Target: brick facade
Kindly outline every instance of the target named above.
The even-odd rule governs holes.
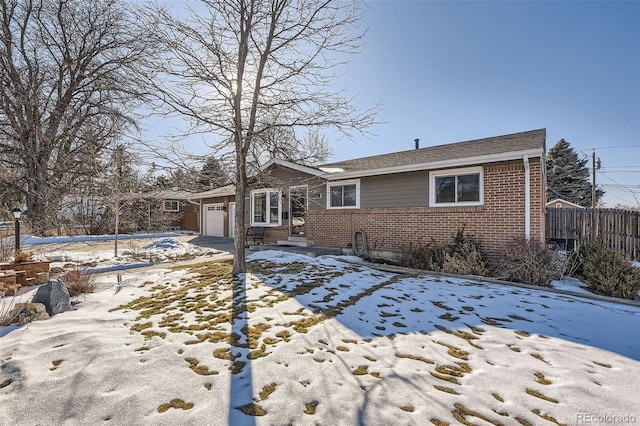
[[[434,240],[439,243],[447,243],[451,241],[457,230],[464,227],[465,233],[481,239],[488,254],[496,256],[510,239],[525,237],[525,165],[521,163],[484,166],[484,206],[387,208],[306,211],[307,237],[317,246],[339,247],[344,248],[352,241],[353,232],[363,230],[367,236],[369,250],[384,252],[398,252],[410,244],[425,244]],[[540,240],[544,238],[544,212],[545,188],[541,162],[530,163],[530,238]]]

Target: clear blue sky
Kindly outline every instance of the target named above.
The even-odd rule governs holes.
[[[340,140],[327,133],[335,155],[330,162],[414,148],[414,139],[419,138],[421,147],[450,143],[542,128],[547,128],[547,150],[564,137],[579,154],[591,159],[592,147],[603,163],[596,180],[606,192],[604,200],[608,208],[620,203],[633,206],[640,205],[640,1],[426,1],[371,0],[362,26],[368,28],[364,49],[345,70],[338,84],[357,96],[356,101],[364,110],[381,101],[382,109],[379,120],[387,123],[373,127],[374,138],[356,137],[355,141]],[[174,6],[182,2],[169,0]]]
[[[387,123],[371,129],[377,135],[371,139],[357,138],[355,143],[345,140],[331,142],[335,161],[414,148],[414,138],[420,138],[422,147],[542,128],[547,128],[547,150],[563,137],[577,151],[590,157],[593,147],[603,166],[595,181],[606,189],[605,202],[611,207],[618,203],[639,206],[640,194],[640,2],[590,1],[378,1],[370,1],[364,24],[368,29],[364,51],[353,60],[341,81],[364,107],[379,101],[383,104],[380,119]],[[620,183],[624,188],[609,187]]]

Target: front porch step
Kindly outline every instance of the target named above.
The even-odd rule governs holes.
[[[280,240],[275,244],[282,246],[286,246],[307,247],[311,247],[313,246],[313,242],[307,240],[306,238],[302,237],[290,237],[286,240]]]

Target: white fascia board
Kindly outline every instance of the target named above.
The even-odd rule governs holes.
[[[544,153],[543,148],[529,150],[521,151],[517,151],[456,159],[414,164],[384,168],[341,173],[325,174],[322,177],[328,180],[340,180],[359,177],[382,175],[408,172],[424,170],[429,170],[449,168],[454,168],[479,164],[517,160],[522,160],[526,154],[530,158],[543,157]]]
[[[260,168],[263,172],[273,165],[278,165],[308,174],[315,176],[321,176],[325,174],[320,170],[306,166],[301,165],[284,160],[278,159],[272,159]]]

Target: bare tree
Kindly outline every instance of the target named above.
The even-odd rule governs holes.
[[[0,0],[0,164],[16,171],[16,179],[0,179],[0,188],[3,192],[22,197],[28,206],[28,219],[35,233],[46,233],[67,188],[74,185],[76,177],[86,172],[86,157],[100,153],[108,143],[133,125],[132,112],[143,93],[143,79],[137,76],[140,61],[146,57],[147,41],[139,36],[131,17],[121,2],[96,0]]]
[[[360,113],[343,91],[335,89],[334,84],[340,67],[362,48],[363,33],[357,26],[363,15],[361,1],[343,0],[200,0],[198,9],[188,8],[178,15],[156,4],[146,9],[145,16],[150,28],[149,36],[158,46],[163,46],[171,54],[156,62],[165,78],[159,86],[167,113],[176,113],[191,120],[191,134],[207,134],[217,137],[220,143],[211,147],[218,152],[234,153],[236,197],[234,276],[245,272],[244,213],[252,146],[265,134],[279,128],[287,128],[302,132],[312,128],[332,127],[350,138],[353,131],[365,132],[367,127],[374,123],[377,107]]]
[[[299,137],[292,127],[275,127],[266,132],[262,133],[255,141],[250,151],[249,161],[254,164],[258,165],[263,164],[273,159],[282,159],[296,163],[311,166],[317,165],[327,161],[333,154],[327,139],[318,128],[313,128]]]

